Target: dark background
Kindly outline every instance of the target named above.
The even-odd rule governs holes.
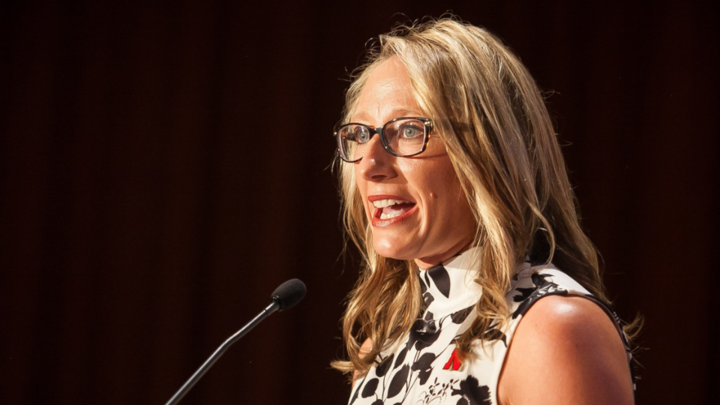
[[[586,230],[602,252],[606,266],[605,279],[620,316],[631,320],[638,311],[645,316],[637,404],[720,404],[720,332],[716,293],[720,280],[717,262],[719,147],[718,14],[709,1],[602,2],[598,1],[337,2],[207,1],[126,2],[92,1],[34,3],[2,0],[0,14],[0,404],[162,404],[218,346],[266,305],[270,292],[285,279],[297,277],[308,283],[308,297],[298,308],[273,316],[230,349],[182,403],[343,404],[350,389],[328,363],[342,355],[339,321],[343,299],[355,281],[357,255],[343,262],[338,199],[329,165],[335,152],[330,131],[339,118],[348,74],[362,59],[365,42],[409,17],[437,16],[450,9],[474,24],[488,27],[519,54],[543,89],[555,91],[548,99],[579,200]]]

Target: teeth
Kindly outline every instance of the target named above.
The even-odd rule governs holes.
[[[380,219],[388,219],[396,217],[401,215],[402,213],[402,211],[398,211],[388,214],[383,213],[380,215]]]
[[[373,205],[377,208],[384,208],[392,205],[399,204],[407,203],[407,201],[398,200],[390,199],[385,199],[381,200],[377,200],[373,202]]]

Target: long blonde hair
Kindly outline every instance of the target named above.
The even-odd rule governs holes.
[[[471,342],[480,338],[492,324],[506,322],[509,310],[505,296],[518,263],[529,257],[535,262],[552,262],[600,299],[606,299],[599,273],[598,252],[580,227],[573,193],[555,133],[541,93],[528,71],[502,42],[484,29],[446,18],[402,27],[379,37],[379,46],[369,50],[367,63],[360,69],[346,94],[345,123],[352,117],[365,84],[376,67],[395,56],[407,69],[418,104],[435,123],[435,130],[443,140],[477,224],[474,245],[480,246],[476,281],[484,290],[476,306],[478,318],[458,342],[458,348],[468,356]],[[423,308],[416,266],[413,262],[381,257],[373,250],[372,232],[355,183],[353,165],[338,160],[344,224],[349,237],[363,254],[363,268],[356,286],[349,296],[342,329],[350,361],[335,361],[332,366],[346,372],[366,373],[377,355],[405,336]],[[359,351],[362,342],[368,338],[373,342],[371,352],[361,355]]]

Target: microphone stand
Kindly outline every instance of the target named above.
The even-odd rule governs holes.
[[[231,345],[241,338],[251,330],[259,323],[274,312],[280,308],[280,303],[273,299],[272,303],[241,329],[225,341],[202,365],[185,383],[165,405],[176,405],[198,381],[208,370],[224,353]]]

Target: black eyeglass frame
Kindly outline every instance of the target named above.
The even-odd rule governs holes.
[[[418,155],[425,151],[431,135],[430,134],[434,127],[432,119],[421,117],[399,117],[389,121],[380,127],[374,127],[364,124],[351,122],[346,124],[338,125],[334,132],[334,136],[336,139],[338,156],[345,162],[350,163],[354,163],[360,161],[363,157],[353,160],[347,160],[343,155],[343,149],[339,133],[342,128],[352,125],[361,126],[366,128],[370,131],[370,135],[367,141],[357,144],[364,144],[370,142],[375,134],[379,135],[383,146],[386,152],[396,157],[410,157]],[[412,119],[422,121],[424,130],[422,147],[419,152],[405,155],[398,154],[391,149],[383,133],[385,127],[395,122],[396,121]]]

